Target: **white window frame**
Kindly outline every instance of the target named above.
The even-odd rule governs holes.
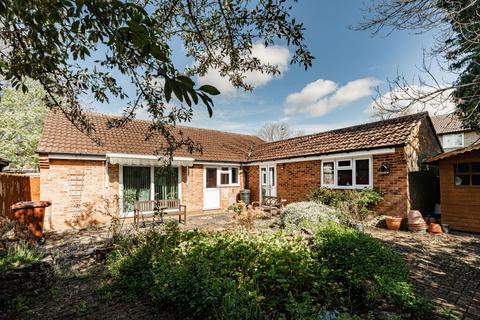
[[[330,188],[335,189],[356,189],[373,188],[373,158],[370,156],[365,156],[363,157],[339,158],[334,158],[326,160],[322,160],[321,165],[321,186]],[[359,185],[356,182],[356,160],[369,160],[369,184],[365,184]],[[338,185],[338,170],[352,170],[352,186],[342,186]],[[334,164],[334,184],[324,184],[324,163],[331,163],[332,161]],[[343,166],[339,168],[338,163],[341,161],[350,161],[350,166]]]
[[[465,141],[464,133],[462,132],[460,133],[456,133],[444,134],[442,137],[442,146],[447,149],[457,148],[461,148],[465,146]],[[451,137],[454,136],[461,136],[461,141],[462,139],[461,145],[457,145],[451,146],[446,145],[446,139],[447,137]]]
[[[154,180],[154,171],[155,167],[160,167],[158,166],[132,165],[119,165],[119,194],[120,202],[119,204],[122,217],[133,216],[133,211],[124,212],[123,207],[123,193],[124,189],[123,174],[123,167],[129,166],[132,167],[150,167],[150,198],[151,200],[155,199]],[[178,197],[182,203],[182,173],[181,166],[172,166],[177,168],[178,172]],[[174,209],[170,210],[166,210],[166,212],[175,211]]]
[[[240,167],[238,166],[221,166],[217,168],[218,179],[219,187],[231,187],[240,186]],[[237,170],[237,183],[233,183],[232,180],[232,168],[238,169]],[[221,181],[221,175],[223,174],[228,174],[228,184],[222,184]],[[225,169],[227,170],[222,170]]]
[[[321,163],[321,185],[327,187],[334,187],[337,179],[336,178],[335,168],[336,168],[335,160],[323,160]],[[326,164],[327,163],[332,163],[333,165],[333,184],[326,184],[324,181],[324,164]]]

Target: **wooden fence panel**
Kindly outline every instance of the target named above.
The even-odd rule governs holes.
[[[18,174],[0,173],[0,216],[11,216],[10,206],[15,203],[21,201],[36,201],[40,199],[40,177],[36,175],[26,175]]]

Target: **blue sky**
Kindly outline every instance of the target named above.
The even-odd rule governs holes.
[[[213,82],[223,93],[214,99],[215,105],[213,118],[209,118],[206,110],[202,104],[195,107],[195,117],[190,125],[244,133],[254,133],[264,123],[275,121],[286,121],[291,127],[310,133],[371,121],[371,115],[365,111],[372,102],[375,86],[379,85],[382,90],[387,90],[386,79],[395,77],[398,71],[404,73],[409,79],[418,73],[417,67],[421,65],[423,57],[423,49],[432,47],[433,33],[420,35],[409,32],[395,32],[387,37],[379,36],[372,37],[368,32],[351,31],[348,27],[362,22],[363,6],[362,1],[344,0],[329,1],[309,0],[300,0],[294,7],[292,15],[304,23],[306,30],[305,34],[306,42],[315,58],[313,67],[306,71],[300,66],[287,64],[288,53],[284,47],[275,47],[265,50],[259,46],[259,54],[279,63],[283,72],[281,77],[275,78],[253,75],[251,80],[259,86],[251,93],[233,89],[213,73],[200,80],[201,83]],[[119,113],[121,106],[115,104],[96,106],[99,112]],[[181,56],[182,50],[179,46],[173,50],[181,55],[174,57],[177,67],[188,62]]]

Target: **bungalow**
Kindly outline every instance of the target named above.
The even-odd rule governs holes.
[[[437,115],[431,117],[435,130],[442,144],[442,146],[445,151],[449,151],[460,148],[467,147],[473,144],[477,144],[480,140],[480,134],[474,130],[467,128],[458,117],[455,113],[449,113],[451,114]]]
[[[432,192],[418,185],[415,173],[428,173],[430,168],[422,164],[423,160],[443,151],[427,113],[422,113],[386,120],[270,143],[266,143],[254,136],[180,126],[178,130],[202,145],[204,152],[191,154],[184,150],[175,152],[171,169],[164,169],[154,153],[163,143],[161,136],[154,136],[146,141],[145,134],[149,125],[149,121],[135,120],[120,128],[108,129],[106,123],[110,116],[92,113],[89,117],[96,127],[94,139],[81,133],[59,112],[51,111],[47,118],[38,150],[40,161],[41,199],[51,200],[53,204],[47,216],[46,228],[63,229],[67,221],[80,213],[82,203],[98,201],[100,197],[110,197],[118,195],[123,201],[121,210],[125,216],[131,213],[131,199],[138,200],[177,198],[186,206],[188,214],[222,211],[236,200],[239,190],[243,188],[251,189],[252,202],[266,195],[277,196],[290,202],[304,200],[312,188],[322,186],[337,189],[354,189],[374,187],[384,193],[384,200],[377,210],[379,214],[405,216],[409,209],[421,205],[423,194]]]

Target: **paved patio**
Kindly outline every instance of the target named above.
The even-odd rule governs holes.
[[[449,313],[457,316],[462,319],[480,319],[480,236],[463,233],[446,234],[442,235],[418,234],[403,231],[395,232],[377,228],[367,230],[368,233],[384,242],[404,257],[410,267],[411,276],[417,287],[423,294],[433,300],[437,319],[445,319]]]

